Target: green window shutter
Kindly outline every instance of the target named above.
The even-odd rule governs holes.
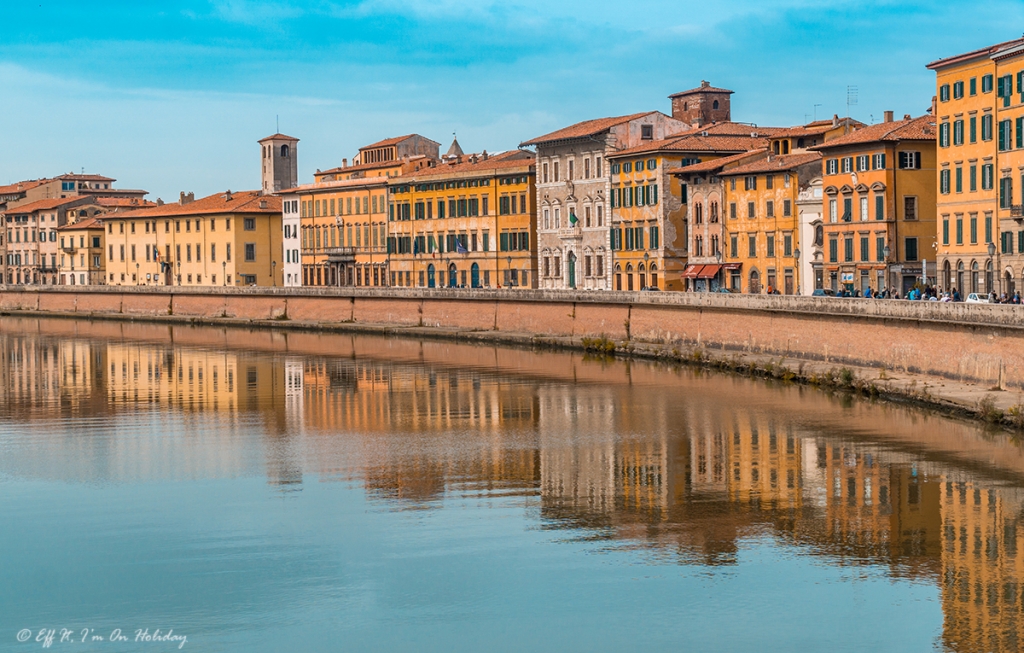
[[[1006,121],[1000,121],[998,129],[998,149],[1002,151],[1006,149],[1005,146],[1006,128]]]
[[[658,185],[654,184],[651,188],[652,189],[650,201],[651,205],[657,205],[659,200],[658,195]]]
[[[500,251],[508,251],[509,244],[508,239],[508,233],[500,233]]]
[[[885,215],[884,206],[884,196],[880,194],[875,194],[875,206],[876,220],[884,220]]]
[[[1018,252],[1024,253],[1024,231],[1018,231],[1018,242],[1017,246]]]
[[[1016,148],[1024,148],[1024,118],[1016,118]]]

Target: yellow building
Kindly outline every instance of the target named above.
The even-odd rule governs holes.
[[[893,121],[891,112],[886,112],[884,122],[859,129],[851,134],[830,140],[814,148],[823,155],[822,238],[822,282],[830,288],[863,294],[867,290],[897,289],[903,295],[927,276],[929,284],[934,282],[936,199],[935,177],[936,125],[932,115]],[[922,269],[929,258],[928,271]]]
[[[1017,289],[1015,279],[1024,273],[1024,210],[1019,200],[1014,200],[1016,180],[1024,181],[1020,169],[1024,147],[1024,57],[1021,53],[1024,39],[1017,39],[933,62],[926,67],[936,72],[938,139],[937,197],[939,284],[966,293],[1008,292]]]
[[[342,167],[316,172],[315,183],[294,188],[281,195],[285,202],[297,197],[299,212],[301,286],[388,286],[388,209],[387,188],[389,180],[430,168],[438,162],[438,143],[415,134],[385,140],[362,147],[351,165],[344,159]]]
[[[58,228],[58,243],[60,248],[58,280],[61,285],[102,285],[106,283],[104,247],[105,229],[103,220],[98,217],[89,217]]]
[[[527,152],[513,151],[490,156],[486,154],[456,157],[436,167],[393,180],[389,187],[391,284],[396,286],[489,288],[500,287],[536,288],[537,284],[535,164],[533,155]]]
[[[799,220],[796,204],[799,193],[820,176],[820,155],[815,152],[768,157],[721,171],[726,241],[723,245],[723,266],[728,272],[727,286],[734,291],[748,293],[777,292],[788,295],[797,294],[803,280],[799,279],[797,250],[802,246],[799,240]]]
[[[649,287],[665,290],[685,290],[686,284],[685,270],[690,253],[703,257],[703,242],[698,236],[695,246],[691,246],[686,198],[680,176],[674,174],[682,167],[767,146],[767,134],[745,125],[724,123],[711,126],[699,133],[675,136],[608,155],[611,175],[612,247],[614,258],[612,287],[616,290],[638,290]],[[717,235],[707,248],[717,247]]]
[[[106,253],[105,269],[108,285],[190,285],[199,286],[254,285],[267,286],[282,285],[281,197],[263,195],[258,191],[227,192],[195,200],[183,195],[179,202],[136,211],[106,214],[103,219],[106,229],[105,239]]]

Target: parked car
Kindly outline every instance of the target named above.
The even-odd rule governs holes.
[[[729,294],[737,294],[738,291],[725,287],[720,287],[712,292],[718,293]]]
[[[648,286],[649,287],[644,287],[639,290],[643,291],[660,291],[660,288],[656,287]]]
[[[977,293],[970,293],[966,299],[966,303],[989,303],[989,299],[987,295],[981,295]]]
[[[820,289],[816,289],[812,292],[812,296],[817,297],[836,297],[836,292],[829,288],[824,288]]]

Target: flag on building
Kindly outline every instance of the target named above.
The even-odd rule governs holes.
[[[572,226],[576,225],[579,221],[577,217],[574,212],[570,212],[569,219],[569,224]]]

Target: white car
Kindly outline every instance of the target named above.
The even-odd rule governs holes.
[[[980,295],[977,293],[970,293],[966,299],[966,303],[989,303],[989,299],[987,295]]]

